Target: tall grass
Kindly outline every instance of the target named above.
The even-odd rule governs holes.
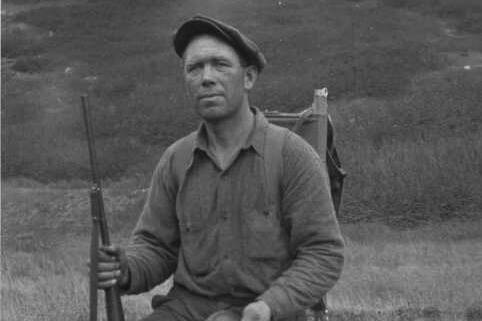
[[[440,316],[434,320],[477,320],[464,317],[482,312],[481,289],[479,285],[482,281],[482,240],[480,234],[481,222],[473,223],[450,222],[402,232],[392,230],[381,224],[344,225],[343,229],[347,242],[347,261],[341,280],[329,294],[328,300],[333,320],[412,320],[424,316]],[[4,248],[2,254],[2,320],[16,321],[43,320],[87,320],[88,310],[88,286],[86,262],[88,240],[83,237],[67,237],[61,245],[48,250],[14,251]],[[170,287],[168,283],[146,294],[123,298],[127,320],[136,320],[150,312],[149,299],[155,293],[164,293]]]
[[[89,232],[91,224],[89,196],[89,184],[83,181],[70,181],[59,182],[47,186],[28,179],[17,179],[2,185],[2,207],[1,228],[2,246],[19,250],[24,250],[33,248],[45,250],[62,244],[67,235],[80,236]],[[143,205],[147,190],[138,187],[146,184],[145,180],[140,182],[134,179],[130,179],[120,182],[105,182],[110,187],[103,190],[106,214],[110,228],[122,237],[126,237],[133,228]]]
[[[347,187],[343,212],[346,220],[382,219],[391,223],[408,225],[435,220],[442,220],[452,217],[472,217],[478,215],[482,205],[479,193],[481,186],[480,160],[482,156],[481,134],[480,133],[454,138],[440,138],[434,141],[400,142],[390,145],[385,145],[377,149],[365,144],[355,146],[346,160],[351,166],[351,176],[347,181]],[[360,160],[369,160],[369,162],[360,162]]]
[[[465,317],[472,311],[478,309],[479,317],[482,310],[482,289],[478,286],[482,281],[482,245],[479,232],[482,224],[478,223],[454,223],[438,224],[408,231],[394,231],[385,226],[377,224],[348,225],[343,227],[348,246],[348,252],[346,266],[341,280],[330,294],[329,301],[334,311],[349,320],[357,319],[356,314],[363,316],[358,320],[414,320],[418,317],[435,317],[434,320],[474,320]]]
[[[66,320],[87,320],[86,316],[88,312],[85,300],[88,296],[87,283],[85,279],[85,273],[79,271],[80,266],[67,264],[65,259],[68,253],[54,257],[43,254],[17,253],[2,259],[2,320]],[[83,266],[85,262],[78,262]]]
[[[2,309],[1,316],[2,320],[14,321],[19,320],[31,321],[36,320],[88,320],[88,271],[87,264],[89,240],[81,235],[62,235],[62,242],[46,250],[36,242],[30,248],[17,251],[12,247],[2,248],[2,274],[1,301]],[[148,293],[123,299],[126,320],[136,320],[149,312],[151,296],[155,293],[166,293],[170,286],[170,281],[157,287]],[[99,291],[99,314],[105,318],[105,310],[103,298],[103,294]],[[119,242],[119,235],[115,235],[114,239]]]
[[[474,88],[482,86],[481,72],[447,71],[414,79],[405,95],[394,100],[364,99],[332,104],[332,112],[337,128],[339,148],[349,174],[347,182],[343,213],[349,221],[376,217],[396,223],[414,224],[433,219],[445,219],[451,216],[471,217],[479,215],[482,201],[478,191],[482,190],[482,133],[480,123],[482,112],[480,105],[482,93]]]

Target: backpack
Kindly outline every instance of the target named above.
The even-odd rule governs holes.
[[[343,183],[346,173],[343,169],[334,142],[334,128],[331,119],[327,113],[327,89],[316,90],[313,106],[299,113],[283,113],[275,111],[265,111],[264,113],[269,122],[280,126],[271,126],[271,133],[267,139],[268,143],[266,148],[271,148],[271,152],[266,154],[273,156],[269,159],[266,159],[265,170],[268,174],[267,186],[277,186],[277,180],[279,173],[275,171],[282,166],[278,165],[273,166],[273,164],[279,164],[281,152],[288,129],[305,139],[316,151],[325,163],[329,176],[331,196],[336,214],[339,214],[343,189]]]

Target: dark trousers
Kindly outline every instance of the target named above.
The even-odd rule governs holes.
[[[243,309],[251,301],[237,302],[227,302],[227,300],[209,298],[197,295],[180,286],[175,284],[167,296],[154,296],[152,304],[153,312],[140,321],[240,321]],[[306,316],[303,312],[284,319],[275,321],[306,321]]]
[[[238,305],[197,295],[178,285],[174,285],[168,295],[164,296],[158,296],[154,297],[152,302],[153,312],[149,315],[140,321],[206,321],[209,317],[209,321],[240,321],[242,310],[247,303]]]

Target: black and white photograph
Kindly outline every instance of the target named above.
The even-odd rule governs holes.
[[[482,321],[482,0],[5,0],[1,2],[1,193],[0,320],[8,321]]]

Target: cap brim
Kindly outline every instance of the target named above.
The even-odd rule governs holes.
[[[228,43],[232,42],[231,37],[216,25],[207,21],[203,20],[192,20],[185,23],[176,33],[173,41],[175,50],[178,56],[182,57],[186,48],[191,40],[198,35],[207,34],[219,37],[220,38]]]

